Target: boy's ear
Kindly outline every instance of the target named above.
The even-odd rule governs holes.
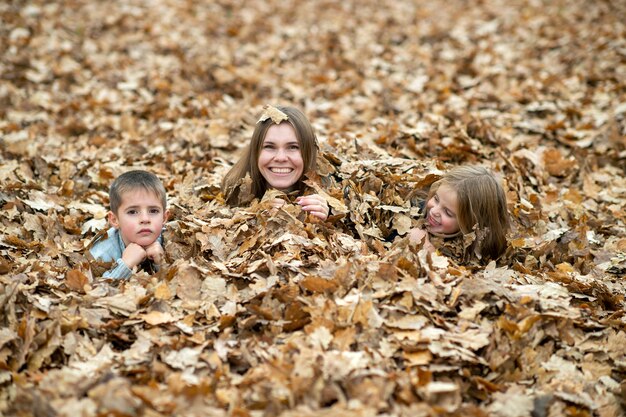
[[[111,226],[117,229],[119,228],[119,224],[116,214],[111,211],[109,211],[108,214],[108,220]]]
[[[169,210],[165,210],[164,212],[163,219],[163,223],[166,223],[168,220],[170,216],[170,212]]]

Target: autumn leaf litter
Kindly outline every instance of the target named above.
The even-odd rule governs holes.
[[[36,2],[0,5],[0,150],[0,321],[0,412],[6,415],[53,415],[412,416],[456,415],[471,416],[616,416],[624,414],[626,361],[624,307],[626,167],[626,39],[621,2],[495,2],[461,2],[323,2],[264,2],[244,5],[237,2]],[[328,222],[316,221],[292,204],[272,215],[265,200],[244,208],[225,207],[218,185],[237,158],[266,103],[299,105],[311,119],[320,139],[320,167],[307,184],[326,194],[333,212]],[[514,226],[505,260],[480,268],[421,251],[406,240],[407,230],[416,224],[418,198],[449,166],[468,163],[485,163],[503,179]],[[131,166],[149,169],[164,180],[173,217],[165,236],[169,261],[155,277],[140,272],[124,283],[97,278],[105,267],[84,257],[86,245],[106,225],[107,189],[112,179]]]

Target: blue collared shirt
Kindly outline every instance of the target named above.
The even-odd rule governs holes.
[[[125,245],[117,228],[111,227],[107,232],[107,237],[97,241],[90,250],[91,255],[96,259],[106,262],[115,262],[116,264],[113,268],[107,271],[103,275],[104,278],[126,279],[131,277],[133,272],[122,260],[122,256],[125,249]],[[162,244],[162,233],[158,238],[158,242]]]

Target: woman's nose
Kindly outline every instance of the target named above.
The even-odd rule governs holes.
[[[286,151],[282,149],[278,149],[276,153],[275,158],[281,160],[286,159]]]

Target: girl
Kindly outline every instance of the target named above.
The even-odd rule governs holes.
[[[303,210],[323,220],[327,219],[329,212],[328,204],[324,198],[317,194],[303,196],[306,187],[302,181],[305,173],[316,170],[317,140],[311,125],[303,113],[294,107],[275,107],[266,105],[263,114],[257,123],[249,145],[241,158],[226,175],[222,183],[222,190],[229,205],[242,205],[254,198],[261,199],[270,187],[289,194],[300,194],[295,201]],[[278,208],[286,202],[276,197],[272,202],[273,207]],[[249,176],[251,183],[244,180]]]
[[[506,249],[506,235],[510,227],[505,194],[503,189],[491,172],[482,167],[470,166],[463,166],[452,169],[432,185],[426,202],[424,218],[420,221],[423,226],[411,230],[409,236],[412,241],[417,242],[424,240],[424,247],[432,251],[435,247],[445,254],[466,261],[474,257],[484,261],[498,258]]]

